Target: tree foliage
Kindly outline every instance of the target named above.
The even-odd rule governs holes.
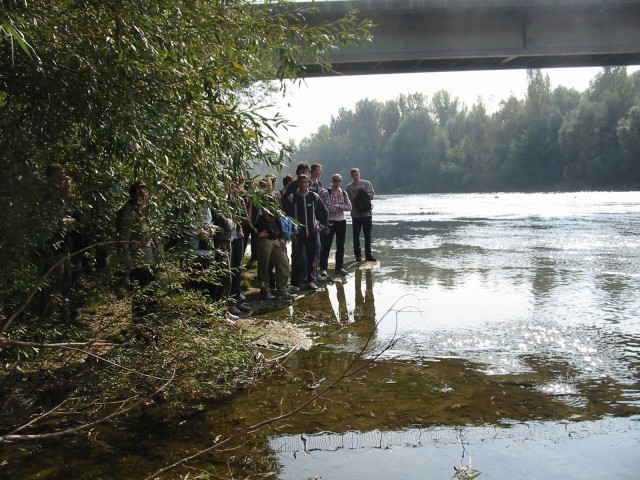
[[[230,179],[247,180],[253,164],[266,162],[273,168],[281,168],[291,147],[280,144],[274,132],[286,120],[278,114],[266,114],[274,99],[286,86],[285,78],[298,78],[305,63],[325,63],[326,54],[335,47],[368,40],[371,22],[357,19],[354,12],[327,24],[309,27],[307,18],[314,13],[313,5],[270,1],[256,3],[243,0],[143,0],[131,2],[116,0],[6,0],[0,7],[0,167],[5,175],[0,190],[0,332],[1,367],[15,373],[30,368],[52,369],[54,364],[36,357],[54,344],[81,343],[91,349],[91,338],[54,318],[34,320],[28,307],[63,268],[53,267],[51,259],[70,234],[82,234],[86,243],[107,245],[113,240],[116,209],[126,202],[129,185],[138,180],[149,185],[156,237],[162,241],[175,232],[174,212],[184,210],[183,234],[194,233],[189,214],[201,202],[217,203],[223,210],[229,206],[223,200]],[[196,357],[209,342],[208,334],[180,337],[191,353],[176,354],[174,340],[156,347],[153,357],[167,362],[162,365],[135,355],[130,364],[152,370],[183,364],[199,359],[214,362],[209,354]],[[58,163],[73,180],[73,196],[63,199],[58,187],[45,177],[46,166]],[[111,285],[110,277],[92,274],[90,285],[99,290]],[[178,338],[180,327],[167,326],[164,339]],[[75,222],[63,222],[70,211],[79,212]],[[199,364],[196,369],[201,379],[211,370]],[[52,291],[64,303],[68,292]]]
[[[346,173],[351,167],[360,166],[365,177],[375,183],[377,192],[406,193],[488,191],[540,191],[562,189],[636,189],[640,183],[637,124],[640,101],[640,71],[628,76],[625,67],[606,67],[592,80],[589,89],[582,93],[563,87],[552,89],[549,78],[539,70],[529,70],[527,94],[523,101],[513,97],[503,100],[495,113],[488,114],[481,100],[470,107],[464,106],[447,91],[436,92],[430,100],[424,94],[401,95],[390,101],[361,100],[354,111],[341,109],[328,126],[321,127],[317,134],[301,141],[297,154],[306,161],[321,163],[327,173]],[[376,112],[377,118],[362,115],[364,105],[367,112]]]
[[[114,212],[126,199],[127,188],[134,180],[143,180],[150,186],[159,219],[165,217],[172,208],[205,199],[215,201],[223,192],[225,178],[243,178],[254,162],[266,162],[279,167],[289,147],[280,144],[273,131],[286,120],[277,114],[268,116],[263,112],[285,83],[276,81],[299,76],[302,63],[313,61],[322,62],[325,54],[337,45],[366,40],[368,23],[357,20],[353,14],[330,24],[312,28],[305,25],[305,17],[312,14],[311,8],[278,2],[214,1],[141,0],[136,2],[81,0],[4,1],[0,14],[0,164],[6,179],[0,188],[1,210],[12,213],[0,220],[3,259],[25,259],[58,229],[58,205],[43,196],[45,165],[59,162],[74,180],[74,196],[94,241],[111,241]],[[3,263],[1,278],[5,281],[22,268]]]

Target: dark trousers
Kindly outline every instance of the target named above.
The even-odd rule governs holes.
[[[332,245],[334,236],[336,237],[335,269],[338,270],[342,269],[344,264],[344,251],[347,223],[345,219],[341,221],[329,221],[330,226],[329,231],[324,238],[322,245],[322,249],[320,261],[320,268],[325,271],[328,267],[328,259]]]
[[[222,248],[209,255],[205,255],[197,256],[192,266],[192,277],[188,284],[189,287],[201,291],[209,296],[212,301],[218,301],[228,296],[231,288],[232,278],[229,263],[229,250]],[[216,265],[216,278],[210,278],[210,272],[207,271]],[[227,244],[230,242],[223,242]]]
[[[242,237],[232,240],[231,245],[230,259],[231,277],[231,281],[230,296],[236,300],[239,300],[240,295],[242,292],[241,284],[242,276],[242,262],[244,255],[244,239]]]
[[[292,271],[291,284],[297,287],[300,286],[301,281],[316,282],[316,248],[317,236],[314,233],[310,236],[297,236],[297,243],[292,243]]]
[[[362,256],[360,240],[360,233],[362,229],[364,234],[365,254],[365,258],[372,258],[371,244],[372,222],[372,216],[367,217],[353,218],[352,221],[354,254],[357,259],[361,259]]]

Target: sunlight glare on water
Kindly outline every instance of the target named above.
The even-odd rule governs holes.
[[[444,425],[421,429],[369,429],[275,437],[271,441],[284,469],[279,478],[446,478],[455,474],[451,466],[473,463],[486,478],[506,480],[514,478],[583,478],[587,470],[590,478],[634,478],[640,469],[638,456],[640,392],[637,373],[640,363],[640,192],[582,192],[578,193],[534,194],[395,195],[374,199],[374,255],[381,261],[378,269],[363,271],[351,264],[346,282],[327,286],[325,296],[347,333],[328,345],[336,351],[357,353],[366,343],[365,358],[390,361],[379,384],[362,373],[357,382],[364,391],[348,405],[363,407],[361,418],[387,419],[392,425],[399,421],[402,405],[421,411],[421,402],[434,401],[408,423]],[[492,426],[458,427],[457,422],[485,422],[495,414]],[[376,396],[382,385],[393,388],[381,400]],[[386,408],[373,411],[373,401],[389,402]],[[422,366],[416,370],[394,370],[394,365]],[[558,418],[562,420],[536,423],[535,418]],[[347,233],[347,262],[352,249]],[[419,378],[429,379],[426,390]]]

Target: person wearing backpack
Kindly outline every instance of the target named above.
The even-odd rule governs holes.
[[[352,205],[351,214],[352,219],[353,241],[354,254],[357,262],[362,261],[362,254],[360,240],[360,234],[362,230],[364,234],[365,258],[366,261],[376,261],[372,254],[371,248],[372,242],[372,206],[371,201],[374,197],[375,193],[371,182],[361,179],[359,168],[352,168],[350,172],[353,181],[348,184],[345,190],[349,196]]]

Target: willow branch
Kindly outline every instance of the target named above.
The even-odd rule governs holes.
[[[46,280],[55,270],[75,256],[80,255],[87,251],[99,246],[105,246],[115,244],[128,243],[121,241],[110,241],[106,242],[98,243],[85,247],[70,254],[64,256],[50,267],[44,274],[29,293],[26,299],[18,309],[11,314],[0,328],[0,338],[4,338],[6,333],[11,325],[26,309],[31,303],[44,284]]]
[[[142,406],[146,403],[147,399],[159,394],[172,382],[175,376],[177,366],[174,366],[171,378],[167,381],[150,395],[142,397],[131,405],[125,408],[120,408],[110,414],[99,419],[79,426],[65,429],[55,432],[39,434],[17,434],[11,433],[6,435],[0,436],[0,443],[4,443],[21,440],[36,440],[54,438],[63,436],[83,431],[96,425],[102,423],[129,412]],[[32,424],[50,414],[62,406],[67,400],[50,411],[42,415],[35,420],[26,425]],[[26,426],[17,428],[14,432],[23,430]]]
[[[121,344],[111,343],[106,343],[94,341],[80,342],[41,343],[15,340],[5,337],[0,337],[0,348],[8,346],[31,348],[42,348],[46,349],[49,348],[53,349],[58,348],[70,348],[74,349],[92,347],[100,348],[105,347],[111,347],[122,346]]]

